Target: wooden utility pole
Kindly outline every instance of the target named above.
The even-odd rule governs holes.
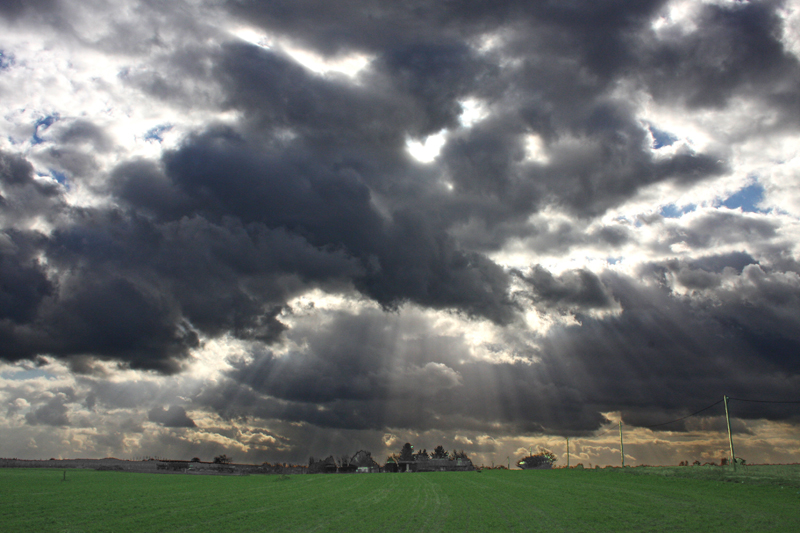
[[[623,468],[624,466],[624,452],[623,437],[621,425],[621,420],[620,418],[619,424],[620,446],[621,460],[621,464]]]
[[[731,457],[732,464],[735,472],[736,469],[736,462],[734,449],[734,445],[732,440],[732,436],[730,419],[728,407],[728,398],[726,395],[723,396],[727,426]]]
[[[566,438],[566,442],[567,462],[567,468],[571,467],[570,466],[569,446],[569,439],[568,437],[564,437]]]

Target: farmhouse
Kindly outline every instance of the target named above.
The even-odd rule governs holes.
[[[308,467],[308,473],[337,473],[338,469],[338,466],[333,456],[331,455],[325,459],[314,461],[313,458],[310,459]]]
[[[397,472],[399,471],[399,467],[397,462],[393,457],[389,457],[386,462],[383,468],[385,473],[386,472]]]
[[[370,452],[365,450],[361,450],[355,453],[350,460],[350,465],[354,467],[357,473],[377,473],[381,472],[381,467],[372,457]]]

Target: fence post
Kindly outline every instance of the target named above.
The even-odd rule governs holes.
[[[619,425],[620,442],[621,464],[623,468],[624,466],[624,452],[623,437],[621,425],[621,420],[620,418]]]
[[[727,426],[729,441],[731,457],[732,462],[734,471],[736,471],[736,462],[734,449],[734,445],[732,440],[732,436],[730,419],[728,407],[728,398],[725,394],[723,397],[724,403]]]
[[[571,467],[570,466],[569,444],[569,439],[568,437],[564,437],[566,438],[567,464],[567,468]]]

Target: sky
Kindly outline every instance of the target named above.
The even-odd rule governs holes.
[[[662,0],[479,1],[293,0],[16,0],[0,6],[0,457],[151,457],[210,460],[222,452],[239,462],[307,463],[308,458],[368,451],[380,460],[409,441],[418,449],[464,449],[478,464],[506,464],[543,445],[565,465],[567,436],[572,464],[620,464],[619,423],[623,424],[626,464],[675,464],[684,460],[717,461],[729,453],[723,405],[666,426],[727,396],[748,400],[800,401],[800,1]],[[800,420],[797,405],[730,401],[736,453],[750,462],[800,462]]]

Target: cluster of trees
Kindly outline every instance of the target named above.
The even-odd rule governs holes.
[[[421,450],[415,453],[413,450],[413,446],[409,443],[405,443],[400,452],[399,457],[400,461],[416,461],[422,459],[470,459],[463,450],[459,451],[455,450],[451,453],[445,450],[443,446],[439,445],[429,454],[426,449]]]
[[[313,456],[309,458],[307,470],[310,473],[333,473],[337,472],[342,473],[354,472],[361,468],[366,468],[370,471],[380,471],[381,468],[379,464],[373,460],[370,452],[365,450],[360,450],[352,456],[343,455],[338,459],[331,455],[324,459],[316,460]]]
[[[540,448],[536,454],[532,454],[522,459],[518,463],[518,465],[523,468],[535,468],[554,464],[558,460],[555,454],[549,450],[542,448]]]
[[[727,466],[729,463],[729,459],[726,457],[722,457],[720,461],[719,466]],[[746,463],[745,459],[736,456],[736,465],[745,465]],[[688,466],[691,464],[687,461],[681,461],[678,466]],[[702,466],[716,466],[716,464],[712,462],[702,463]],[[701,466],[701,462],[699,460],[695,460],[691,465],[694,466]]]
[[[309,459],[308,468],[314,471],[342,471],[363,466],[379,466],[372,458],[370,453],[362,450],[353,456],[343,455],[338,458],[331,456],[325,459],[316,460],[312,455]],[[441,445],[437,446],[432,452],[428,453],[426,449],[414,452],[414,447],[409,443],[405,443],[399,454],[391,457],[404,461],[416,461],[428,459],[462,459],[469,460],[468,455],[463,451],[454,450],[450,453]],[[227,465],[233,463],[233,458],[223,454],[214,457],[213,463]],[[191,462],[199,462],[200,458],[194,457]],[[263,466],[274,466],[265,462]]]

